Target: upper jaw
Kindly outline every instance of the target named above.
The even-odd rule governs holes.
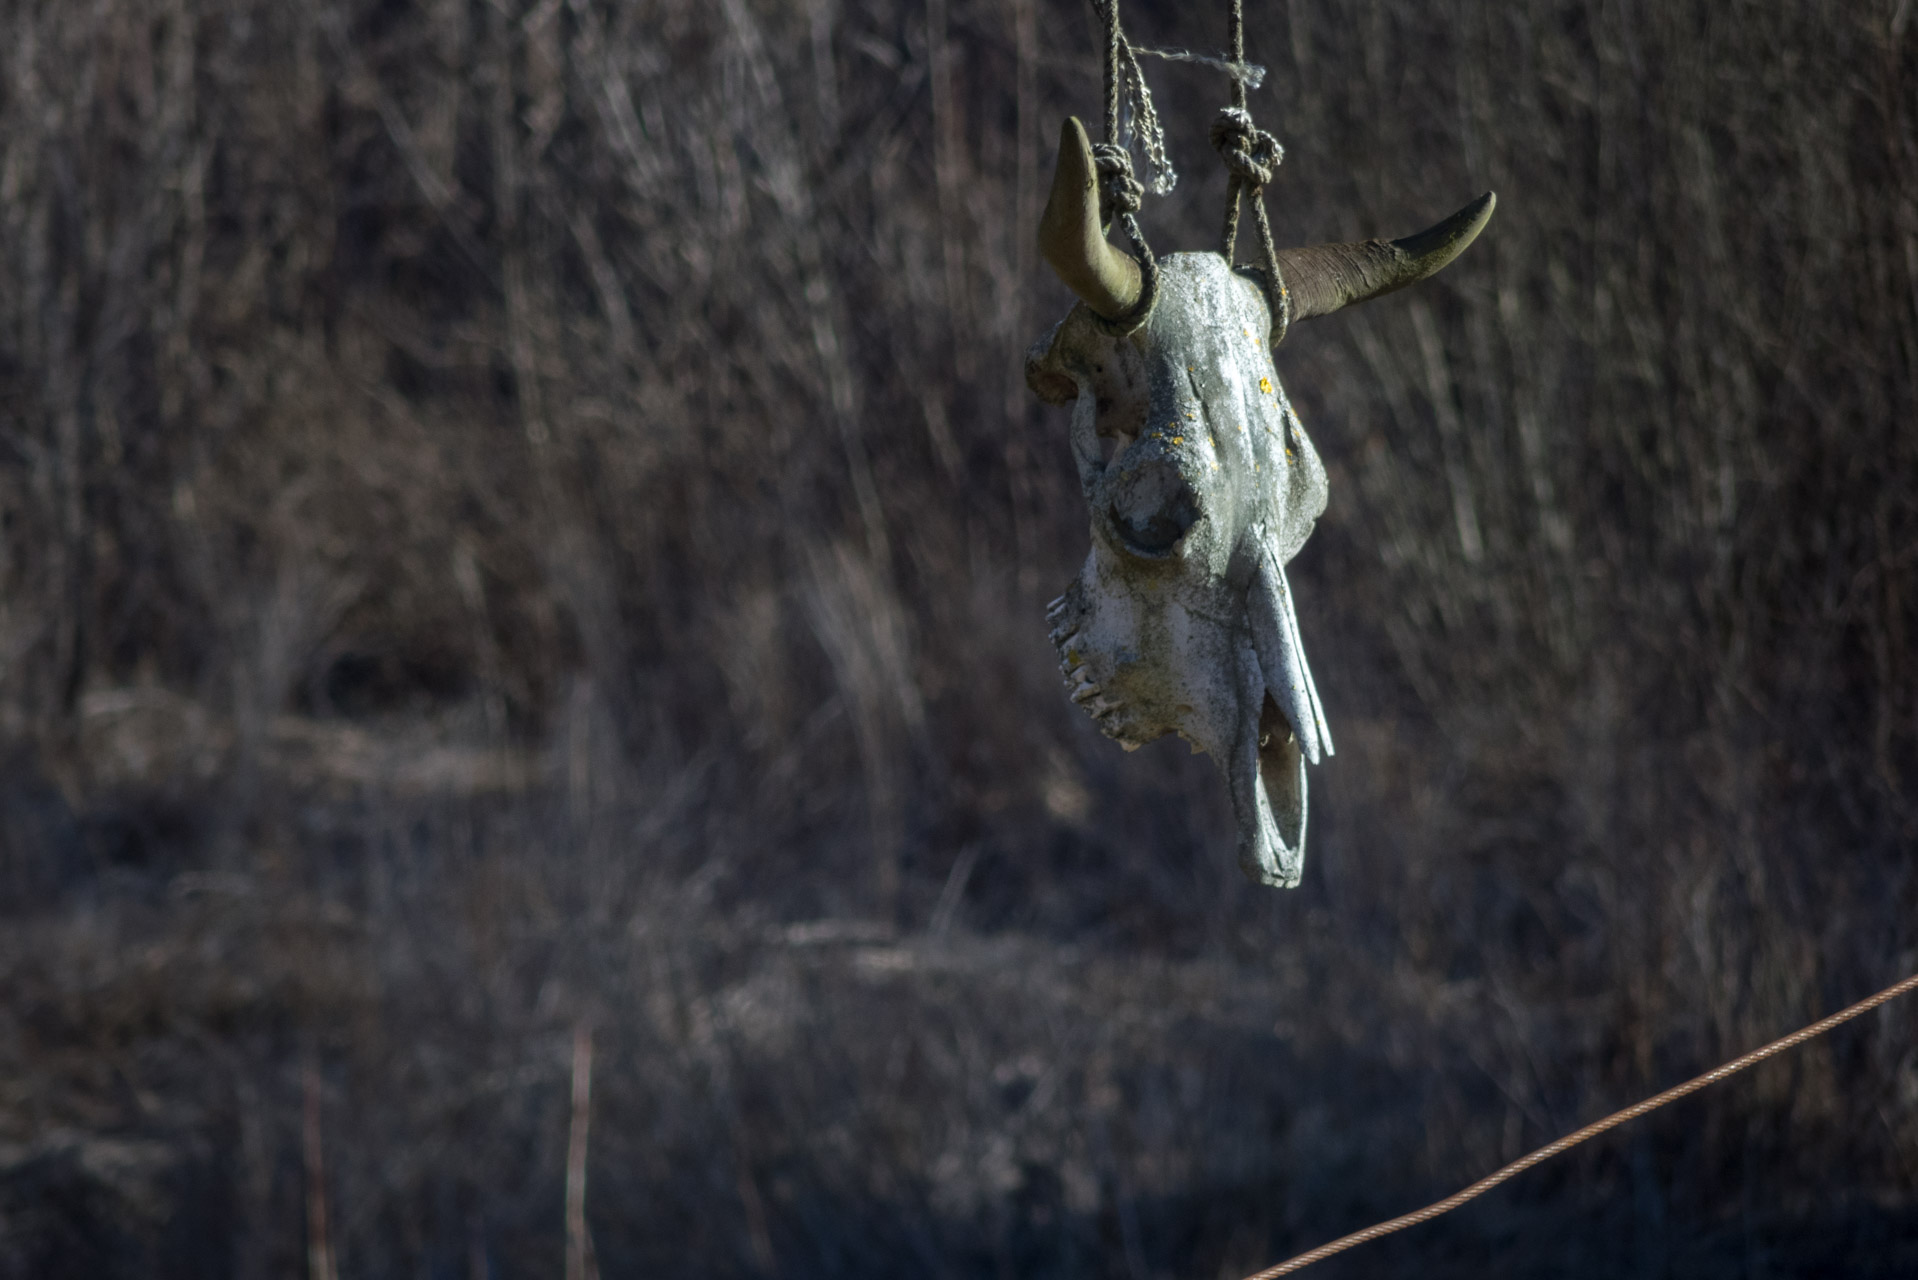
[[[1148,739],[1138,732],[1123,700],[1103,686],[1109,675],[1100,671],[1098,657],[1085,642],[1089,613],[1081,581],[1075,579],[1064,594],[1048,606],[1049,637],[1060,656],[1060,668],[1071,700],[1085,709],[1106,736],[1113,738],[1129,751],[1138,748]]]

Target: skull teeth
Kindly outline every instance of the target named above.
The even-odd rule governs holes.
[[[1047,617],[1051,627],[1049,638],[1061,655],[1059,668],[1070,699],[1085,710],[1108,736],[1118,738],[1130,749],[1134,744],[1120,738],[1123,704],[1108,697],[1095,679],[1084,657],[1072,647],[1085,620],[1084,606],[1073,589],[1051,602],[1047,608]]]
[[[1122,709],[1121,703],[1108,697],[1099,685],[1092,681],[1083,670],[1068,674],[1067,681],[1070,699],[1079,705],[1105,728],[1110,729],[1109,719]]]

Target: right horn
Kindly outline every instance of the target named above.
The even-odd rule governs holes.
[[[1276,255],[1290,300],[1292,321],[1328,314],[1344,306],[1368,300],[1430,277],[1457,257],[1483,229],[1495,208],[1495,193],[1487,192],[1442,222],[1413,235],[1389,242],[1375,239],[1357,243],[1337,243],[1282,250]]]

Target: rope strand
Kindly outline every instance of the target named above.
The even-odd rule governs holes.
[[[1104,72],[1106,97],[1105,108],[1105,140],[1114,145],[1119,143],[1122,57],[1123,37],[1121,33],[1118,11],[1118,0],[1106,0],[1107,46]]]
[[[1275,1280],[1351,1248],[1441,1216],[1523,1172],[1587,1140],[1724,1079],[1759,1062],[1793,1048],[1837,1026],[1918,988],[1918,974],[1914,974],[1877,994],[1688,1081],[1624,1109],[1538,1149],[1451,1196],[1419,1210],[1348,1235],[1250,1276],[1246,1280]]]
[[[1274,136],[1254,127],[1248,107],[1246,79],[1232,77],[1232,105],[1221,110],[1213,125],[1210,137],[1229,173],[1221,252],[1229,267],[1235,262],[1241,191],[1248,195],[1259,235],[1267,291],[1272,317],[1271,346],[1276,348],[1289,332],[1291,304],[1263,200],[1263,186],[1270,181],[1285,153]],[[1232,0],[1229,21],[1229,56],[1232,66],[1245,64],[1243,0]]]
[[[1105,91],[1106,141],[1094,147],[1094,162],[1099,175],[1101,221],[1117,221],[1137,252],[1141,274],[1141,293],[1131,312],[1117,320],[1098,320],[1102,327],[1120,336],[1135,331],[1152,311],[1158,291],[1157,262],[1141,232],[1135,214],[1142,201],[1143,188],[1133,175],[1129,151],[1121,136],[1120,106],[1128,64],[1135,77],[1140,119],[1146,131],[1146,148],[1155,168],[1154,189],[1170,189],[1170,166],[1163,161],[1163,140],[1156,137],[1157,123],[1143,80],[1121,30],[1118,0],[1091,0],[1095,11],[1106,23]]]
[[[1240,208],[1240,197],[1243,181],[1239,173],[1233,170],[1228,160],[1228,182],[1221,252],[1229,267],[1234,264]],[[1228,34],[1228,57],[1236,64],[1244,61],[1242,0],[1232,0]],[[1246,114],[1247,92],[1243,82],[1235,79],[1232,85],[1232,110]],[[1218,126],[1215,122],[1213,135],[1215,149],[1219,145]],[[1249,115],[1245,115],[1246,121],[1250,125]]]
[[[1117,55],[1115,63],[1111,51],[1112,14],[1104,0],[1090,0],[1094,12],[1107,32],[1106,70],[1106,141],[1128,150],[1135,136],[1151,169],[1151,177],[1145,188],[1156,195],[1165,196],[1175,188],[1178,176],[1167,156],[1163,131],[1138,58],[1143,55],[1173,58],[1178,53],[1135,47],[1120,29],[1117,40]],[[1257,73],[1254,85],[1263,77],[1264,68],[1239,68],[1241,74]],[[1209,62],[1214,60],[1185,55],[1195,61]],[[1234,74],[1233,68],[1225,67],[1228,74]]]

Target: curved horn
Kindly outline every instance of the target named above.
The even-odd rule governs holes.
[[[1292,302],[1292,321],[1330,313],[1344,306],[1377,297],[1429,277],[1455,259],[1483,229],[1495,207],[1495,194],[1489,191],[1448,218],[1417,234],[1389,242],[1375,239],[1357,243],[1328,244],[1284,250],[1276,255]]]
[[[1078,118],[1069,116],[1062,127],[1059,155],[1052,189],[1039,225],[1038,248],[1064,283],[1096,313],[1109,321],[1127,317],[1141,295],[1141,275],[1138,261],[1107,242],[1099,220],[1099,197],[1090,141]]]

